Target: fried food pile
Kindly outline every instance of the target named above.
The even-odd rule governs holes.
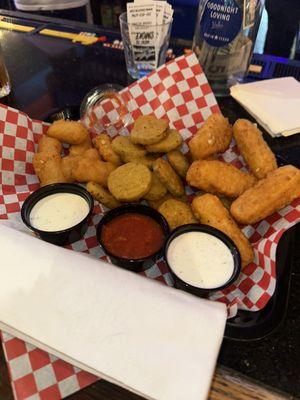
[[[60,182],[80,182],[87,183],[87,189],[95,199],[108,208],[114,208],[125,202],[145,201],[164,215],[171,229],[185,224],[198,222],[212,226],[222,231],[230,237],[239,249],[243,267],[253,261],[253,249],[238,224],[252,224],[265,218],[300,196],[300,170],[292,166],[287,166],[278,168],[275,157],[256,126],[247,120],[238,119],[232,127],[222,114],[212,114],[188,143],[189,152],[186,156],[180,150],[183,140],[179,132],[170,128],[167,121],[150,115],[138,117],[129,136],[118,136],[112,139],[106,134],[100,134],[92,141],[88,132],[81,123],[73,121],[57,121],[50,126],[46,135],[41,138],[33,163],[35,171],[42,185]],[[227,150],[233,138],[251,173],[249,173],[216,159],[217,155]],[[189,203],[185,189],[186,183],[200,192]],[[69,155],[62,157],[62,143],[69,144]]]

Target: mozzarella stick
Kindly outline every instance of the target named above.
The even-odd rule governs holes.
[[[206,120],[202,126],[198,131],[192,138],[188,144],[193,161],[199,159],[204,159],[216,153],[221,153],[225,151],[229,147],[232,137],[232,128],[227,119],[221,114],[213,114]]]
[[[53,158],[48,160],[45,164],[44,168],[40,171],[39,177],[41,182],[41,186],[44,186],[49,184],[58,183],[64,183],[68,182],[62,171],[61,164],[61,158]]]
[[[92,142],[90,136],[88,136],[86,140],[80,144],[71,145],[69,149],[69,153],[71,156],[75,156],[82,155],[86,150],[91,149],[92,145]]]
[[[242,194],[247,189],[255,184],[256,180],[253,176],[240,170],[232,165],[216,160],[199,160],[192,163],[187,173],[186,179],[189,184],[190,185],[196,188],[210,193],[219,194],[229,197],[235,198]]]
[[[237,222],[244,224],[252,224],[265,218],[284,207],[296,198],[300,196],[300,170],[292,165],[288,165],[279,168],[269,173],[266,178],[259,181],[251,188],[247,190],[233,202],[230,209],[231,213]]]
[[[230,237],[237,247],[241,255],[242,267],[244,267],[254,260],[254,252],[248,240],[231,217],[228,211],[216,196],[209,194],[205,194],[196,197],[192,203],[192,207],[195,217],[202,223],[218,229]]]
[[[256,126],[249,121],[244,119],[238,119],[233,126],[233,135],[239,150],[253,174],[259,179],[265,178],[267,174],[277,168],[277,164],[275,156],[267,144],[264,140],[260,131]]]
[[[75,166],[73,171],[73,175],[76,181],[81,182],[88,182],[92,181],[106,187],[107,185],[107,180],[110,173],[115,169],[116,169],[116,165],[111,163],[105,162],[98,160],[94,160],[86,158],[82,158]]]
[[[50,137],[54,138],[60,141],[60,142],[64,142],[73,145],[77,145],[82,143],[87,140],[89,134],[85,127],[79,122],[66,120],[58,120],[53,123],[48,129],[46,135]]]
[[[42,153],[40,152],[46,153],[50,153],[60,155],[60,154],[62,150],[62,145],[59,140],[43,135],[39,142],[38,147],[38,153]]]

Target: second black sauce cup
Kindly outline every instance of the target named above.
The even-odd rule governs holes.
[[[169,229],[168,224],[164,217],[156,210],[147,206],[139,204],[126,204],[108,211],[100,221],[97,228],[97,237],[98,241],[106,254],[110,257],[111,261],[116,265],[134,272],[140,272],[145,270],[151,267],[153,263],[163,255],[164,243],[159,250],[148,256],[143,258],[135,259],[131,259],[119,257],[109,251],[103,242],[102,238],[102,234],[103,228],[107,223],[111,221],[115,218],[122,215],[127,214],[139,214],[148,216],[158,223],[161,228],[166,239],[169,233]]]
[[[219,230],[210,226],[201,224],[194,223],[196,224],[189,224],[181,226],[172,231],[168,237],[165,243],[164,252],[164,258],[173,278],[175,288],[181,289],[197,296],[206,297],[212,292],[224,289],[232,284],[236,280],[240,273],[241,269],[241,259],[240,254],[236,246],[230,238],[225,234]],[[169,266],[167,255],[170,244],[175,238],[186,233],[195,231],[206,233],[211,235],[219,239],[227,246],[231,253],[233,258],[234,265],[233,272],[229,280],[222,285],[217,287],[211,288],[202,288],[193,286],[185,282],[177,276],[170,265]],[[188,265],[185,266],[188,268]]]

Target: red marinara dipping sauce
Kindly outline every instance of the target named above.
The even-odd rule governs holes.
[[[146,258],[157,252],[162,247],[164,240],[164,234],[162,229],[158,223],[152,218],[146,215],[135,213],[127,213],[116,217],[103,226],[101,234],[102,243],[109,252],[117,257],[129,259],[141,259]]]

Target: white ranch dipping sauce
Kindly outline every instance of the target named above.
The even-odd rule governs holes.
[[[170,244],[167,253],[167,259],[170,266],[174,273],[183,281],[195,287],[206,289],[212,289],[223,285],[231,278],[234,268],[234,262],[233,257],[228,247],[219,239],[207,233],[196,231],[188,232],[176,237]]]
[[[30,222],[34,228],[44,231],[48,231],[51,232],[63,230],[73,227],[83,220],[89,214],[89,206],[86,200],[79,195],[71,193],[56,193],[46,197],[37,202],[32,209],[30,215]]]

